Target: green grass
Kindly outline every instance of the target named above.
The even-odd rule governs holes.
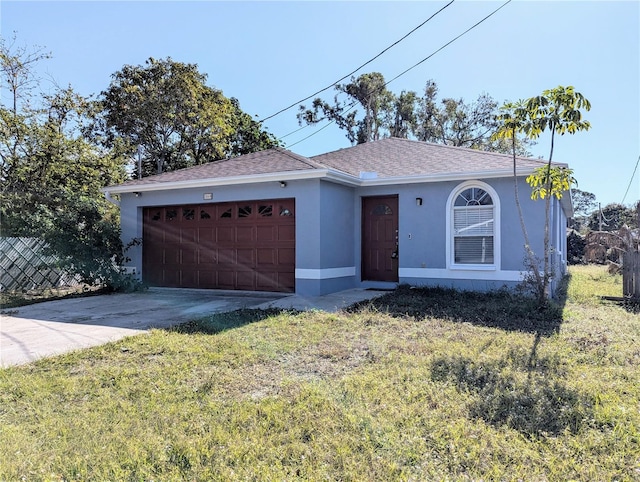
[[[379,299],[337,314],[245,310],[195,321],[172,330],[162,330],[26,365],[0,370],[0,480],[502,480],[640,480],[640,317],[624,307],[601,301],[599,296],[613,293],[620,282],[600,268],[573,267],[565,301],[541,311],[525,299],[505,293],[485,295],[403,287]]]

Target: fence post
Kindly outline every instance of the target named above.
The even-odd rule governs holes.
[[[623,256],[623,296],[640,300],[640,252],[634,251],[626,251]]]

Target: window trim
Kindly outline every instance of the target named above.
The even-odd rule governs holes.
[[[446,234],[447,238],[446,247],[446,265],[448,270],[492,271],[499,271],[501,268],[501,231],[500,220],[501,218],[500,199],[494,188],[481,181],[473,180],[464,182],[459,184],[451,191],[446,204]],[[455,254],[454,245],[455,239],[453,225],[453,213],[455,201],[459,194],[470,188],[480,188],[487,192],[491,197],[493,202],[494,216],[494,262],[491,264],[466,264],[456,263],[454,255]]]

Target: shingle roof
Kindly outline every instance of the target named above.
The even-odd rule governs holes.
[[[359,177],[361,172],[376,172],[378,178],[387,178],[424,175],[479,173],[486,171],[512,170],[513,161],[512,156],[503,154],[397,138],[386,138],[378,141],[366,143],[311,157],[313,161],[331,168]],[[544,160],[518,157],[518,168],[535,168],[547,164]]]
[[[512,168],[512,156],[509,155],[397,138],[387,138],[307,158],[282,148],[276,148],[244,155],[231,159],[218,161],[135,180],[127,181],[119,186],[125,187],[158,185],[162,183],[172,183],[248,176],[255,177],[268,174],[327,169],[343,172],[358,179],[362,172],[375,172],[377,178],[386,179],[416,176],[463,175],[472,173],[480,175],[484,172],[509,172]],[[544,160],[519,157],[518,168],[535,168],[546,164]]]
[[[125,182],[122,186],[144,185],[162,183],[169,183],[202,179],[213,179],[240,176],[267,174],[271,173],[317,169],[325,169],[321,166],[307,158],[281,148],[274,148],[267,150],[248,154],[226,160],[222,160],[147,177],[140,180],[133,180]]]

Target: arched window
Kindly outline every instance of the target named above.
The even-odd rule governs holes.
[[[495,267],[498,256],[497,223],[497,195],[489,186],[479,182],[477,183],[465,183],[455,189],[449,199],[450,266],[469,267]]]

